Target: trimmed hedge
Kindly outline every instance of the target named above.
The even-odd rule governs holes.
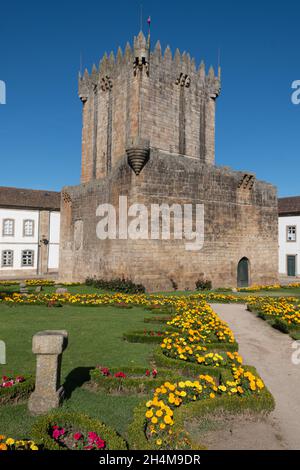
[[[96,385],[99,389],[104,390],[109,393],[118,391],[124,393],[147,393],[159,386],[167,380],[176,382],[181,379],[180,375],[174,371],[171,371],[167,369],[159,369],[156,378],[145,376],[146,368],[138,367],[123,367],[119,368],[109,368],[112,375],[110,376],[104,376],[99,369],[94,369],[90,371],[91,379],[91,384]],[[125,373],[127,377],[124,379],[114,377],[113,375],[120,371]]]
[[[70,450],[56,442],[50,435],[51,430],[53,425],[57,424],[63,426],[70,426],[74,427],[74,431],[85,432],[96,432],[100,437],[106,441],[106,446],[105,450],[127,450],[127,445],[125,441],[115,430],[99,421],[91,418],[83,414],[72,412],[56,411],[38,418],[33,426],[31,435],[35,442],[45,450]]]
[[[156,316],[158,317],[148,318],[144,318],[144,322],[147,323],[160,323],[165,324],[173,318],[169,316]]]
[[[100,279],[87,278],[85,284],[88,286],[92,286],[99,289],[108,290],[126,293],[131,294],[145,293],[146,291],[145,287],[141,284],[135,284],[132,280],[128,279],[120,278],[108,280]]]
[[[175,450],[181,448],[181,442],[176,440],[176,436],[184,435],[189,439],[191,450],[202,450],[206,448],[198,443],[194,442],[192,437],[185,429],[185,421],[188,419],[200,419],[208,414],[212,414],[218,411],[225,411],[236,414],[243,413],[246,411],[259,414],[266,414],[271,412],[275,407],[275,403],[273,397],[265,387],[259,395],[250,395],[241,397],[233,396],[221,396],[210,400],[206,399],[201,400],[182,405],[174,410],[174,424],[173,429],[174,446],[171,448]],[[147,424],[147,420],[145,417],[146,405],[142,403],[134,411],[134,418],[128,429],[128,440],[130,449],[137,450],[154,450],[158,449],[163,450],[161,446],[158,446],[154,440],[150,442],[147,438],[145,433]],[[255,368],[246,366],[245,369],[257,374]]]
[[[25,381],[14,385],[11,387],[0,387],[0,405],[5,405],[11,402],[15,402],[27,399],[34,389],[35,385],[35,379],[31,376],[24,376]]]
[[[150,313],[157,314],[164,314],[173,315],[175,314],[175,310],[173,306],[159,306],[151,305],[149,306],[145,306],[144,309]]]
[[[164,337],[164,332],[158,332],[162,334],[160,335],[155,334],[153,335],[147,334],[148,332],[147,330],[146,334],[142,331],[134,331],[132,332],[124,333],[123,335],[123,339],[129,342],[134,343],[142,343],[159,344],[161,343]],[[157,332],[153,331],[155,332],[153,333],[159,333]]]

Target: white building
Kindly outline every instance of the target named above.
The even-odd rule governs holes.
[[[20,279],[30,277],[43,276],[58,271],[59,253],[60,209],[60,193],[58,192],[0,187],[0,279],[16,278]]]
[[[281,198],[278,200],[279,210],[279,275],[282,277],[287,277],[291,280],[294,277],[300,277],[300,197],[291,197]]]

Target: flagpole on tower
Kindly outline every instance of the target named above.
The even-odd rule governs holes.
[[[143,31],[143,4],[140,4],[140,31]]]
[[[148,26],[148,35],[150,35],[151,23],[151,16],[149,16],[147,20]]]

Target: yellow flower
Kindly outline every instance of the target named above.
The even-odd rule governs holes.
[[[214,393],[210,393],[210,395],[209,395],[211,399],[215,398],[215,394]]]
[[[6,440],[6,444],[10,446],[14,444],[15,442],[15,440],[11,438],[9,438]]]
[[[38,450],[38,447],[36,445],[32,445],[30,448],[31,450],[36,451]]]
[[[0,445],[0,451],[6,451],[7,449],[7,448],[6,444],[2,443]]]
[[[164,418],[164,422],[167,424],[171,424],[172,422],[172,418],[168,415],[167,414]]]
[[[152,410],[148,410],[145,415],[147,418],[152,418],[153,416],[153,411]]]
[[[157,417],[153,416],[155,417],[152,417],[151,421],[153,424],[157,424],[158,420]]]

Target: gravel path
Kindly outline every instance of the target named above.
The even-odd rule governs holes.
[[[276,432],[276,440],[272,444],[272,448],[284,449],[300,449],[300,365],[293,365],[291,356],[295,351],[292,346],[294,342],[289,336],[277,331],[265,322],[246,310],[245,305],[229,304],[211,304],[213,308],[220,318],[227,322],[234,333],[239,345],[239,351],[244,360],[244,363],[255,366],[268,388],[275,398],[276,408],[270,415],[268,419],[269,423]],[[271,447],[270,442],[266,442],[267,448]],[[261,439],[265,439],[262,434]]]

